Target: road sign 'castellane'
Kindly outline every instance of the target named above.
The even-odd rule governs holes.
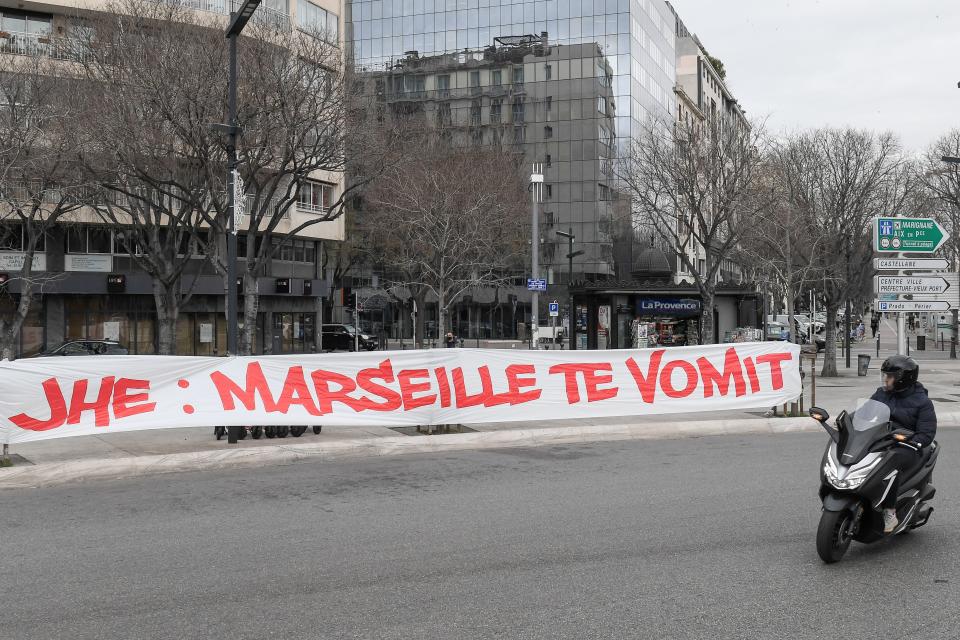
[[[878,252],[933,253],[950,237],[937,221],[929,218],[916,218],[898,217],[896,218],[874,218],[874,250]]]

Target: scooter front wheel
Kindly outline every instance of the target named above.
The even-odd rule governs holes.
[[[818,528],[816,545],[818,554],[825,563],[834,563],[840,561],[845,554],[852,539],[851,529],[853,522],[853,515],[848,511],[831,511],[823,510]]]

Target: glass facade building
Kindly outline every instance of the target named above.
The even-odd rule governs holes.
[[[585,176],[593,184],[589,193],[564,186],[581,169],[577,162],[603,163],[651,117],[673,118],[674,108],[676,18],[665,0],[525,0],[517,3],[506,0],[347,0],[345,11],[347,53],[360,70],[373,73],[384,72],[404,63],[413,51],[420,57],[454,53],[494,46],[495,40],[530,35],[541,37],[552,45],[594,45],[604,61],[600,66],[609,74],[610,94],[603,119],[611,118],[613,131],[603,126],[577,127],[568,147],[569,159],[560,160],[544,148],[541,163],[551,156],[545,179],[559,199],[571,191],[569,203],[559,200],[554,208],[559,229],[572,225],[579,239],[595,242],[574,269],[581,274],[614,276],[613,239],[603,228],[606,206],[598,193],[608,187],[603,176]],[[596,79],[596,61],[591,61],[589,71],[556,65],[548,79],[545,64],[536,64],[526,82],[566,82],[562,90],[566,107],[582,115],[585,101],[599,102],[596,87],[581,85],[583,92],[577,95],[577,84]],[[559,262],[554,265],[555,283],[565,274],[563,251],[557,251]],[[489,105],[483,105],[479,118],[489,118]],[[496,82],[492,76],[484,73],[484,84]],[[596,202],[596,206],[575,206],[583,201]],[[573,205],[565,216],[563,204]],[[505,104],[500,118],[509,116]],[[501,81],[506,84],[515,80],[504,76]],[[469,91],[469,76],[462,89]],[[546,129],[537,134],[552,135]]]

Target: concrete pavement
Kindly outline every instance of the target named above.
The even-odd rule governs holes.
[[[960,449],[960,433],[948,430],[940,438],[946,456],[937,471],[936,511],[927,527],[887,543],[866,547],[855,542],[843,563],[826,567],[817,558],[814,541],[818,517],[817,468],[826,437],[818,433],[603,443],[432,454],[284,467],[205,472],[2,493],[0,570],[6,586],[0,617],[0,637],[11,640],[132,638],[329,639],[695,639],[712,638],[816,640],[830,637],[956,639],[960,596],[960,516],[953,499],[960,491],[960,470],[949,454]]]

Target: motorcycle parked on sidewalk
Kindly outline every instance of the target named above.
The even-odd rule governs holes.
[[[927,523],[934,509],[926,503],[937,493],[931,482],[939,451],[936,441],[922,451],[908,442],[913,433],[891,422],[889,406],[875,400],[859,400],[854,408],[840,413],[831,427],[828,423],[829,415],[825,410],[813,406],[808,414],[820,423],[831,437],[821,462],[821,485],[819,493],[823,507],[817,534],[817,551],[823,562],[832,563],[840,561],[853,540],[863,543],[871,543],[916,529]],[[891,533],[885,534],[881,505],[894,484],[898,471],[889,467],[896,447],[907,447],[916,451],[920,459],[908,476],[900,478],[896,507],[899,524]]]

